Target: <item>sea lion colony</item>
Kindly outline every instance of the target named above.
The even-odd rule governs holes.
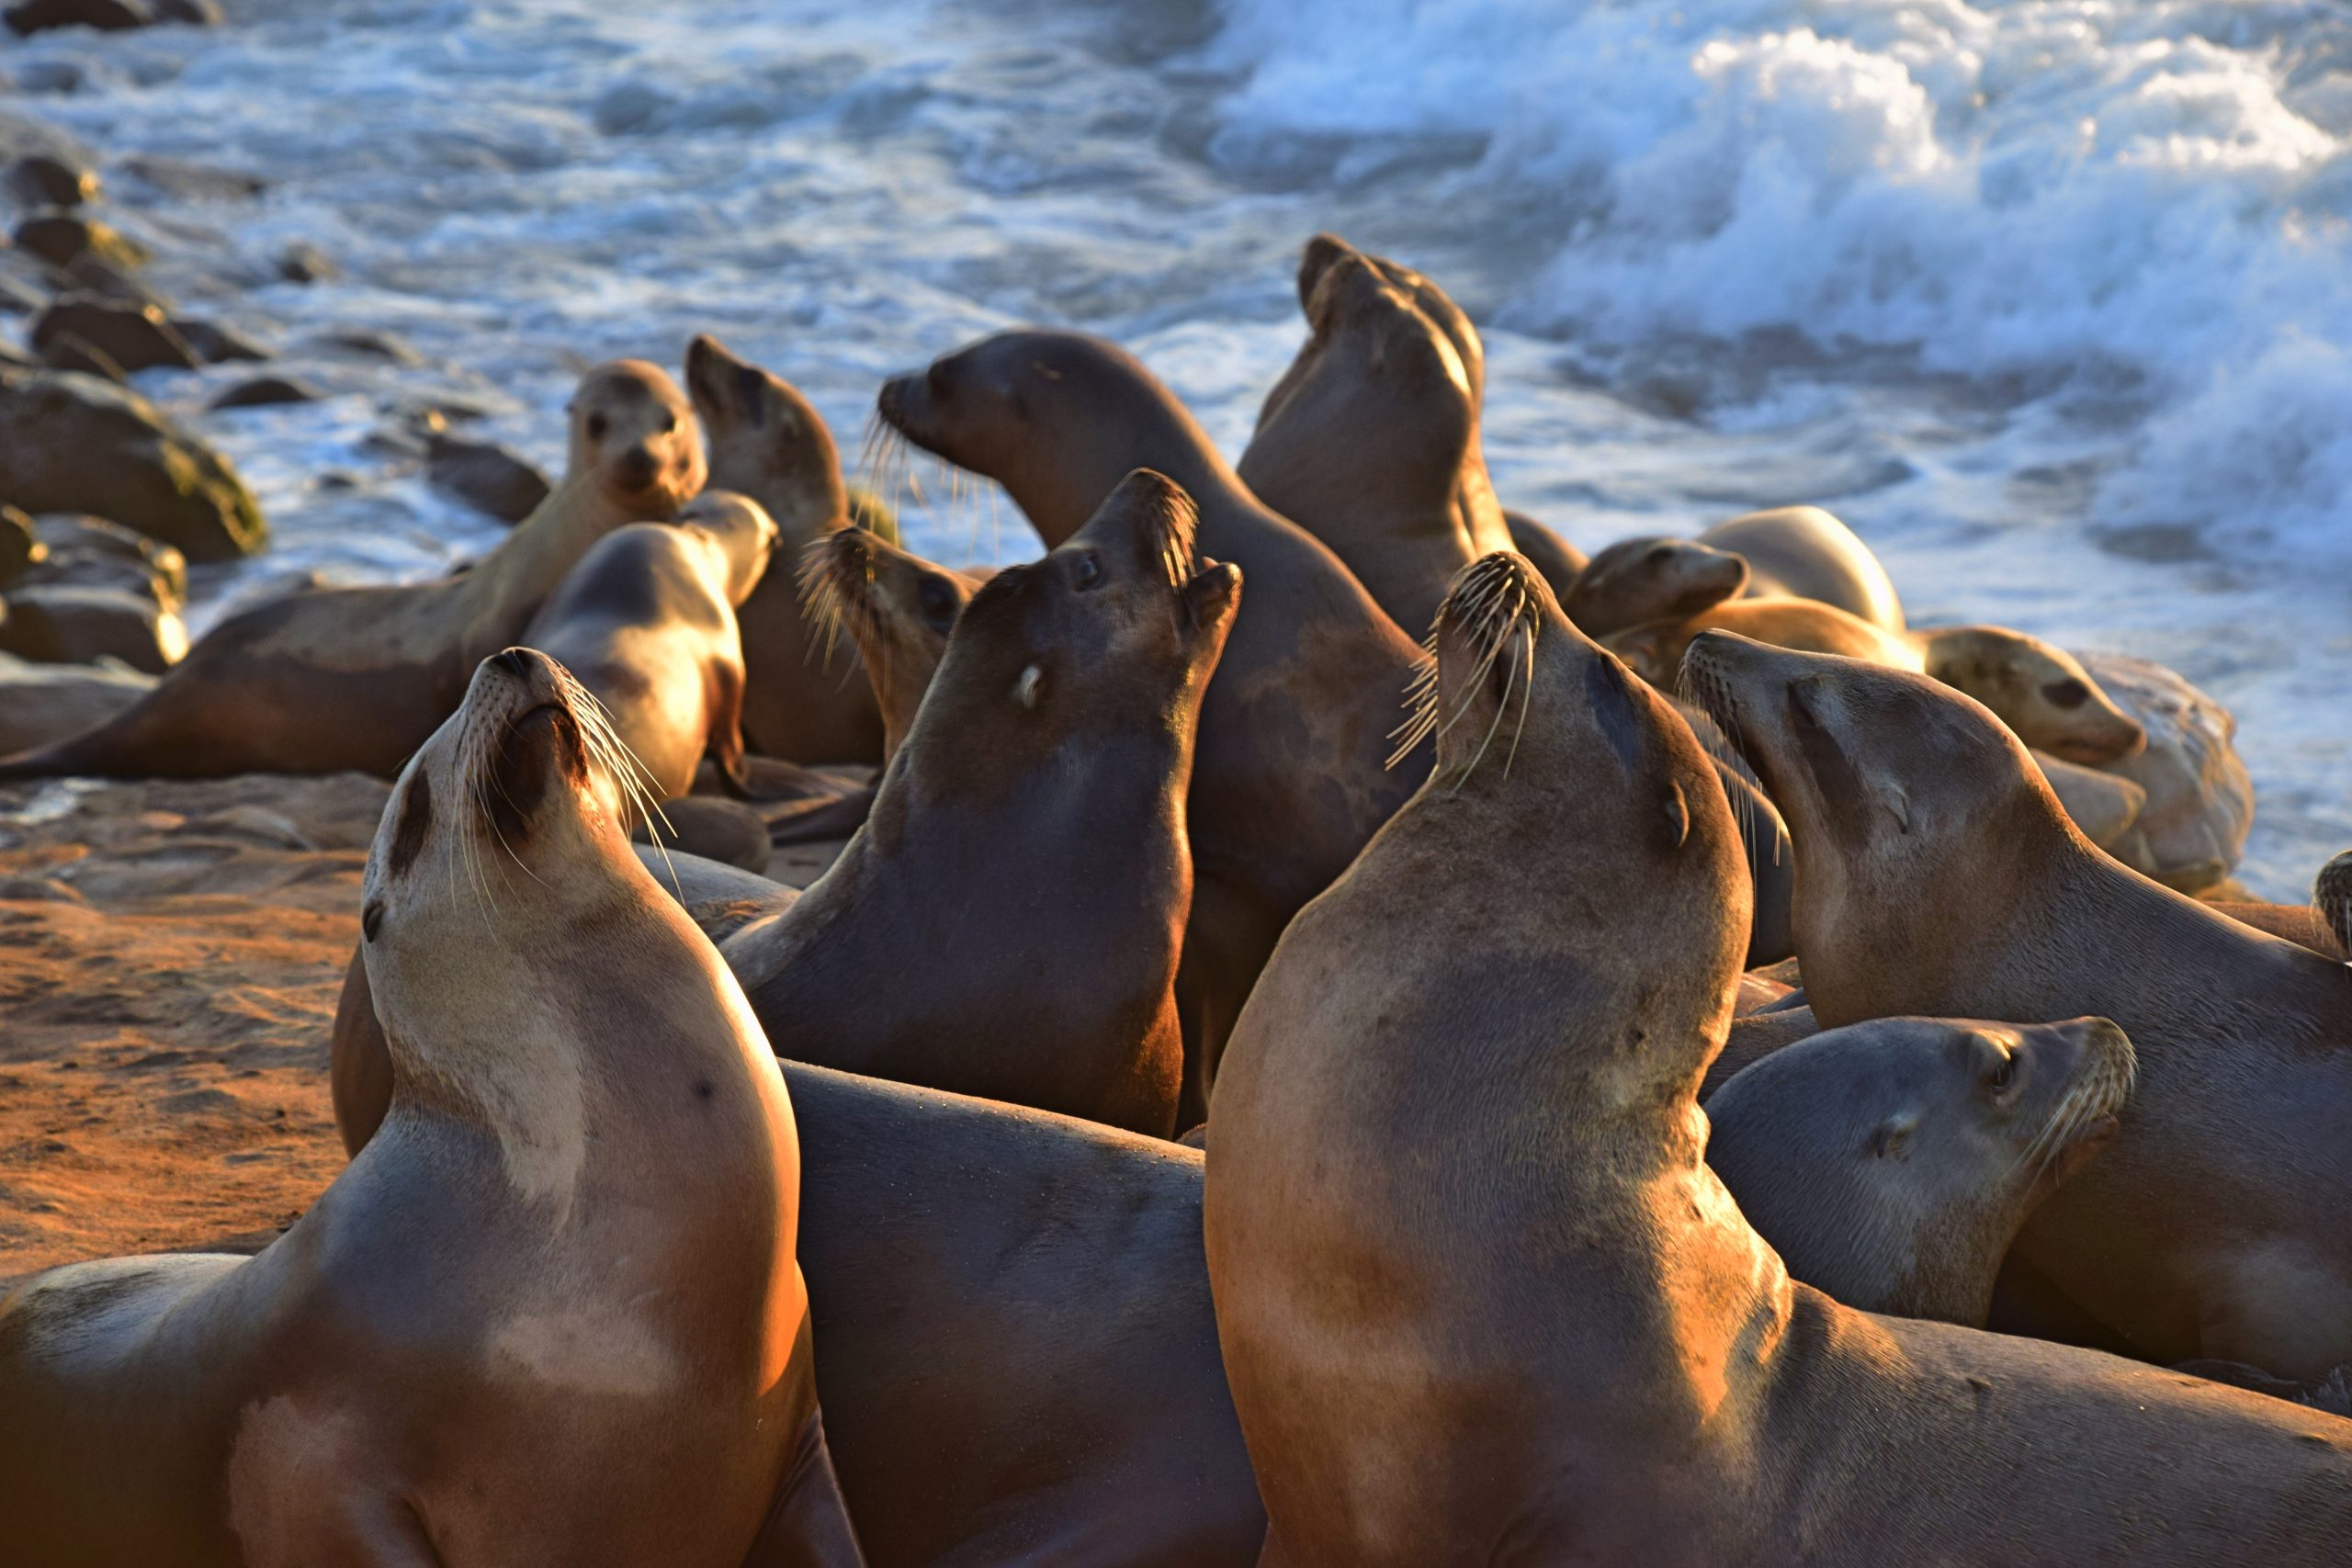
[[[1421,274],[1318,235],[1298,277],[1310,335],[1236,467],[1132,356],[1073,333],[1001,333],[881,389],[881,430],[1004,485],[1048,547],[994,574],[926,562],[854,522],[831,434],[789,383],[698,337],[678,384],[641,361],[599,367],[574,403],[571,471],[537,513],[470,571],[416,588],[305,592],[232,618],[92,731],[28,742],[0,777],[369,769],[392,777],[334,1039],[334,1108],[351,1165],[257,1256],[164,1255],[68,1265],[0,1294],[0,1546],[26,1563],[1126,1563],[2340,1562],[2352,1533],[2352,857],[2324,869],[2309,908],[2256,904],[2227,880],[2251,807],[2219,706],[2158,666],[2076,657],[1999,627],[1915,628],[1862,540],[1814,507],[1583,553],[1496,498],[1477,445],[1486,364],[1472,323]],[[805,889],[766,879],[764,850],[818,825],[854,834]]]

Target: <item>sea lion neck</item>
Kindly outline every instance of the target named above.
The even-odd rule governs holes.
[[[1063,441],[1052,443],[1042,465],[1050,475],[1041,482],[1025,472],[1007,479],[1007,486],[1048,548],[1057,547],[1080,531],[1128,473],[1140,468],[1157,470],[1183,489],[1200,509],[1203,548],[1215,556],[1208,537],[1217,522],[1245,513],[1272,516],[1242,482],[1192,415],[1163,386],[1144,376],[1119,376],[1111,381],[1114,400],[1082,429],[1071,424]]]

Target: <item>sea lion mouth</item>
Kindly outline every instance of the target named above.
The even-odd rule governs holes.
[[[537,650],[516,648],[492,656],[483,662],[523,686],[521,699],[485,739],[460,776],[472,781],[467,792],[496,842],[512,857],[559,780],[591,794],[599,782],[610,785],[616,815],[625,818],[632,807],[651,821],[659,817],[649,773],[619,737],[599,702],[559,661]]]
[[[2086,1031],[2073,1078],[2020,1156],[2019,1167],[2030,1172],[2039,1190],[2052,1189],[2118,1133],[2121,1115],[2137,1078],[2136,1053],[2125,1031],[2106,1019],[2085,1019],[2073,1025]]]
[[[884,423],[899,434],[930,451],[936,450],[919,426],[922,422],[921,407],[927,400],[928,371],[905,373],[887,379],[876,395],[876,411]]]

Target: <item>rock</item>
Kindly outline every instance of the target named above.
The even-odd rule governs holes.
[[[321,394],[307,383],[296,378],[274,376],[262,376],[243,382],[223,391],[208,405],[212,411],[310,402],[320,400]]]
[[[127,384],[128,378],[123,368],[108,355],[77,333],[63,332],[57,334],[44,350],[40,364],[48,368],[94,376],[119,384]]]
[[[152,258],[147,249],[102,220],[54,209],[43,209],[19,223],[13,237],[18,246],[55,266],[66,267],[78,256],[90,254],[119,269],[141,266]]]
[[[84,252],[62,268],[51,267],[50,276],[59,292],[77,293],[119,302],[152,306],[167,313],[170,306],[163,295],[131,272],[117,265],[94,252]]]
[[[176,548],[150,540],[101,518],[51,514],[30,520],[34,539],[43,551],[43,558],[26,571],[22,581],[28,584],[105,588],[135,594],[175,613],[185,606],[187,585],[185,558]]]
[[[130,30],[153,25],[157,17],[141,0],[27,0],[7,9],[4,18],[10,28],[20,36],[71,27],[86,27],[104,31]]]
[[[71,59],[43,58],[26,61],[15,67],[11,85],[16,92],[27,95],[64,95],[78,92],[85,84],[85,76],[82,67]]]
[[[130,705],[155,684],[153,678],[126,671],[90,665],[38,664],[0,653],[0,757],[33,749],[91,728]]]
[[[40,368],[40,362],[29,358],[4,343],[0,343],[0,369],[30,370]]]
[[[98,378],[70,373],[0,373],[0,501],[31,511],[94,513],[178,547],[191,562],[228,560],[263,547],[267,527],[252,496],[227,460],[184,432],[141,397]]]
[[[235,331],[209,321],[185,318],[172,318],[171,324],[205,363],[261,362],[273,357],[270,352]]]
[[[304,284],[328,280],[340,275],[340,268],[318,248],[306,243],[297,243],[281,254],[277,268],[279,276],[287,281]]]
[[[2256,807],[2250,774],[2234,749],[2235,718],[2222,705],[2165,667],[2140,659],[2094,652],[2076,657],[2120,707],[2142,723],[2148,739],[2143,752],[2102,768],[2144,788],[2148,801],[2128,830],[2107,850],[2121,863],[2183,893],[2197,894],[2224,883],[2241,860]]]
[[[32,315],[48,305],[50,296],[32,283],[12,273],[0,272],[0,312],[19,315]]]
[[[19,158],[9,170],[7,185],[24,205],[33,208],[72,209],[93,202],[99,197],[99,179],[94,172],[48,153],[37,153]]]
[[[116,659],[144,673],[161,674],[187,653],[187,631],[179,616],[147,599],[109,589],[63,586],[13,589],[6,597],[6,618],[0,622],[0,649],[40,663],[85,663],[101,658]]]
[[[551,488],[548,479],[532,464],[503,446],[435,434],[428,438],[426,474],[430,483],[487,513],[509,523],[519,523],[546,500]]]
[[[326,333],[318,341],[322,346],[357,356],[377,359],[405,367],[419,367],[424,363],[424,357],[411,345],[393,334],[366,330],[348,330]]]
[[[76,296],[66,298],[49,307],[35,320],[29,335],[32,345],[51,364],[50,344],[68,333],[96,348],[128,372],[158,367],[194,369],[203,363],[191,343],[155,308]]]
[[[266,181],[248,174],[163,157],[131,156],[119,165],[121,171],[162,195],[187,201],[248,201],[266,189]]]
[[[159,22],[205,27],[218,27],[224,24],[225,17],[216,0],[150,0],[154,17]]]
[[[29,570],[45,560],[49,553],[47,546],[36,536],[34,519],[18,509],[0,504],[0,588],[5,588],[21,579]]]
[[[187,825],[187,831],[210,835],[250,839],[272,847],[308,852],[322,847],[285,813],[257,805],[238,804],[212,815],[193,818]]]

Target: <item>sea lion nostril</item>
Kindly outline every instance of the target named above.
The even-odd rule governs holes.
[[[532,671],[528,651],[519,648],[510,648],[492,657],[490,662],[505,673],[519,679],[527,679]]]

